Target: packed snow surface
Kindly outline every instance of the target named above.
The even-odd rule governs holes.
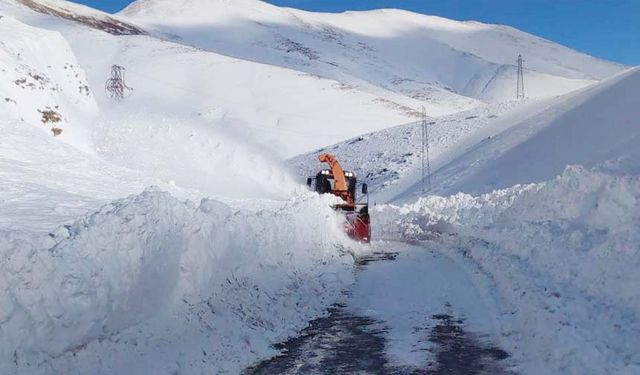
[[[477,333],[482,333],[487,340],[501,341],[498,322],[499,312],[496,308],[496,301],[489,288],[484,287],[491,282],[485,277],[475,277],[463,265],[441,254],[443,248],[439,248],[434,244],[410,246],[405,243],[384,241],[373,245],[371,250],[383,252],[398,252],[394,261],[380,261],[369,264],[357,275],[355,284],[350,290],[351,297],[346,308],[358,315],[369,316],[379,322],[384,327],[386,339],[385,350],[391,367],[405,369],[406,373],[434,368],[436,354],[439,349],[429,338],[429,334],[436,322],[435,316],[446,314],[450,315],[456,319],[463,319],[465,326],[470,327]]]

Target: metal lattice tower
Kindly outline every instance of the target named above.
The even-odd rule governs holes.
[[[425,194],[427,190],[426,191],[425,180],[428,184],[428,189],[431,190],[431,170],[430,161],[429,138],[429,132],[425,107],[422,105],[421,118],[422,142],[422,193]]]
[[[133,90],[133,89],[127,86],[125,82],[125,68],[121,66],[117,65],[113,65],[111,71],[111,77],[106,81],[105,88],[107,94],[111,99],[118,100],[122,100],[124,97],[129,95]]]
[[[516,98],[519,99],[524,99],[525,97],[524,85],[523,74],[523,62],[522,55],[520,54],[518,55],[517,64],[517,91]]]

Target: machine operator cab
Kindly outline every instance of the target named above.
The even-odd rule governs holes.
[[[354,211],[358,205],[366,209],[368,205],[368,187],[366,183],[361,184],[361,193],[367,199],[363,202],[358,202],[356,190],[357,190],[357,177],[354,172],[346,171],[344,173],[345,179],[347,183],[347,189],[346,194],[337,194],[335,187],[335,179],[333,173],[328,169],[323,169],[314,177],[309,177],[306,184],[320,194],[334,194],[342,197],[346,202],[346,204],[338,205],[340,208]]]
[[[368,209],[368,187],[365,182],[361,186],[362,197],[359,202],[356,195],[357,187],[357,177],[355,173],[347,171],[343,172],[347,188],[345,192],[336,188],[336,182],[332,171],[328,169],[323,169],[314,176],[307,179],[307,185],[320,194],[333,194],[342,198],[345,203],[332,206],[335,210],[344,212],[346,218],[345,231],[353,239],[366,243],[370,242],[371,235],[370,226],[370,221]]]

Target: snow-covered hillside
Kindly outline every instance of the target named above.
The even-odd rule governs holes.
[[[24,38],[1,41],[12,54],[2,55],[1,64],[40,68],[47,74],[49,87],[66,89],[51,97],[46,90],[9,86],[24,103],[17,114],[29,114],[40,101],[59,100],[61,114],[92,114],[92,119],[69,116],[68,127],[56,138],[40,124],[21,121],[14,112],[3,112],[0,121],[0,332],[0,374],[107,373],[239,372],[244,366],[275,353],[270,345],[296,333],[310,320],[324,314],[327,307],[341,298],[341,291],[351,282],[353,261],[338,218],[329,207],[332,199],[297,195],[298,188],[279,163],[248,141],[200,123],[188,123],[178,110],[172,115],[133,110],[134,105],[109,108],[102,92],[98,93],[99,117],[93,96],[82,102],[65,101],[68,87],[72,99],[79,75],[62,75],[65,66],[53,65],[62,59],[77,69],[75,57],[59,34],[24,25],[4,15],[0,22],[11,22],[12,32],[24,32]],[[62,21],[59,26],[64,33],[67,27],[98,39],[103,36]],[[65,134],[77,134],[82,130],[90,130],[76,143],[63,142]],[[209,198],[213,195],[251,208],[243,210]],[[160,108],[161,104],[149,101],[148,107]],[[192,198],[196,202],[179,200],[175,196]],[[152,184],[171,194],[153,188],[142,191]]]
[[[635,68],[599,84],[558,98],[543,100],[530,100],[524,103],[507,102],[439,118],[429,122],[432,183],[431,194],[484,193],[518,184],[544,181],[561,174],[567,165],[578,164],[590,167],[609,161],[619,161],[622,168],[632,173],[637,173],[640,159],[637,146],[640,129],[636,119],[640,117],[640,103],[637,96],[632,94],[640,88],[640,69]],[[412,123],[361,136],[327,148],[340,157],[349,160],[355,171],[373,183],[378,201],[397,200],[406,202],[421,194],[421,123]],[[301,176],[317,168],[316,154],[322,150],[296,157],[289,162]]]
[[[638,173],[640,165],[640,124],[637,120],[640,116],[640,98],[635,94],[640,88],[640,69],[636,68],[591,88],[558,100],[548,109],[517,124],[507,131],[497,135],[477,147],[469,150],[461,157],[439,170],[440,186],[438,192],[451,192],[462,191],[482,193],[516,184],[543,181],[559,175],[567,165],[576,164],[591,167],[609,161],[619,161],[629,166],[631,172]]]
[[[104,118],[116,109],[101,93],[112,63],[126,66],[127,83],[136,93],[124,103],[125,107],[173,116],[177,113],[188,121],[226,129],[282,157],[288,157],[358,135],[414,120],[423,105],[431,118],[483,106],[482,100],[499,102],[514,96],[515,55],[522,51],[526,59],[525,81],[529,97],[558,95],[595,82],[622,70],[622,66],[598,60],[507,27],[468,22],[459,22],[394,10],[337,14],[318,14],[280,8],[258,1],[210,2],[139,1],[115,16],[59,0],[35,1],[1,0],[0,10],[28,24],[61,32],[68,41],[87,75]],[[147,31],[159,36],[161,40],[144,35]],[[95,54],[93,47],[98,45],[102,53]],[[417,40],[424,48],[412,48]]]
[[[78,125],[96,115],[97,107],[82,68],[78,63],[74,54],[66,41],[60,34],[29,26],[5,15],[0,15],[0,34],[11,38],[3,38],[0,47],[0,107],[3,113],[2,120],[20,120],[31,126],[36,126],[50,133],[52,129],[63,132],[62,138],[72,137],[84,129]]]
[[[421,121],[406,124],[359,136],[341,143],[322,148],[311,153],[300,155],[288,161],[301,180],[319,167],[317,156],[320,152],[327,151],[337,155],[341,160],[349,160],[349,167],[369,184],[375,201],[385,202],[406,191],[420,174],[417,168],[421,166],[422,144],[422,132]],[[498,103],[428,120],[432,171],[436,172],[441,160],[447,161],[453,158],[463,150],[510,126],[534,112],[547,107],[551,101],[520,102],[514,101]],[[437,184],[439,180],[434,177],[433,181]]]
[[[509,27],[471,22],[460,22],[393,9],[335,14],[313,13],[277,7],[257,0],[226,1],[222,0],[175,1],[171,0],[138,0],[118,14],[168,38],[227,55],[295,69],[337,80],[405,105],[416,106],[415,99],[426,102],[429,114],[435,116],[471,108],[475,103],[465,97],[489,101],[501,101],[514,97],[514,64],[519,53],[524,55],[526,62],[527,95],[537,97],[562,94],[620,72],[623,67],[591,57]]]
[[[114,35],[136,35],[145,34],[145,31],[131,24],[125,22],[117,17],[74,2],[55,0],[16,0],[16,2],[25,6],[37,12],[84,24],[93,28],[99,29]]]
[[[416,117],[415,108],[406,107],[372,94],[355,89],[341,82],[322,78],[302,72],[237,59],[142,35],[112,35],[95,26],[95,22],[85,23],[40,13],[12,0],[1,0],[0,12],[10,15],[30,25],[58,31],[66,38],[81,65],[86,71],[88,80],[100,108],[102,123],[115,117],[115,121],[123,120],[122,116],[134,113],[144,119],[148,116],[178,118],[186,122],[232,134],[246,142],[258,145],[276,156],[290,156],[366,132],[409,121]],[[126,83],[135,90],[133,95],[118,105],[106,98],[103,88],[113,63],[126,67]],[[83,16],[92,11],[98,19],[102,13],[81,7]],[[59,6],[66,5],[65,1],[48,1]],[[100,53],[95,53],[95,46],[100,46]]]

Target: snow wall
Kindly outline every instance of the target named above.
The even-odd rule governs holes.
[[[0,232],[0,354],[0,374],[88,374],[150,373],[158,374],[238,372],[247,365],[274,354],[270,345],[296,333],[311,320],[325,313],[328,306],[336,302],[353,277],[353,260],[344,246],[350,244],[340,229],[339,219],[330,207],[330,197],[299,197],[279,207],[256,212],[235,211],[220,202],[205,199],[198,205],[180,201],[156,189],[150,189],[140,194],[108,204],[97,212],[36,241],[32,233]]]
[[[448,197],[429,196],[404,206],[378,206],[372,217],[379,220],[373,223],[373,231],[389,239],[402,238],[422,240],[437,238],[450,246],[433,246],[448,249],[452,257],[475,262],[481,271],[490,275],[503,300],[503,344],[513,352],[522,373],[592,374],[608,372],[629,374],[640,372],[640,295],[640,231],[640,177],[622,173],[618,166],[590,170],[580,167],[568,167],[562,175],[546,183],[521,185],[479,196],[473,196],[461,193]]]

